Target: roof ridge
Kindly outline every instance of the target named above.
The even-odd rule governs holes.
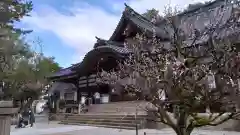
[[[152,23],[151,20],[148,19],[142,15],[137,12],[132,8],[125,3],[124,2],[125,8],[124,12],[129,11],[131,11],[135,14],[139,16],[143,19]]]
[[[212,0],[214,1],[209,1],[209,3],[203,3],[203,5],[201,5],[198,7],[194,8],[190,10],[184,11],[178,14],[177,16],[185,15],[186,14],[195,12],[201,9],[202,8],[210,7],[212,5],[219,2],[230,1],[228,0]]]
[[[193,14],[199,11],[201,12],[205,12],[204,11],[200,9],[208,8],[212,9],[216,7],[210,7],[213,5],[219,2],[224,2],[224,1],[226,2],[230,0],[214,0],[212,1],[211,1],[208,3],[202,5],[193,9],[181,12],[175,15],[175,17],[179,17],[187,15]],[[166,18],[163,18],[160,22],[159,21],[157,25],[154,26],[158,27],[162,25],[166,20]]]

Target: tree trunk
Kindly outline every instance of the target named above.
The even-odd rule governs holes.
[[[175,131],[177,135],[190,135],[192,131],[187,131],[189,130],[181,128],[179,129],[176,131]]]
[[[175,131],[177,135],[190,135],[192,131],[193,128],[188,128],[187,123],[188,114],[186,112],[182,107],[184,106],[182,105],[180,105],[178,109],[179,113],[178,111],[177,126],[177,127]]]

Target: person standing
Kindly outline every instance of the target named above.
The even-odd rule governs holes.
[[[100,104],[100,94],[101,93],[95,92],[94,96],[95,100],[95,104]]]
[[[84,113],[88,111],[86,104],[86,98],[87,97],[83,96],[82,95],[81,100],[80,113],[83,112],[84,112]]]
[[[29,111],[29,119],[30,127],[33,127],[33,123],[35,123],[35,119],[34,114],[30,108]]]

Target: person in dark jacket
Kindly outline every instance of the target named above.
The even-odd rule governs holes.
[[[35,117],[33,112],[30,108],[28,114],[29,112],[29,122],[31,127],[33,127],[33,123],[35,123]]]

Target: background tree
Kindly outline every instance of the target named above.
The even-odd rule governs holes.
[[[239,89],[237,81],[240,79],[240,60],[239,51],[233,43],[237,37],[227,37],[227,33],[223,38],[219,38],[215,35],[226,32],[230,29],[236,29],[238,26],[233,14],[224,24],[216,23],[210,24],[203,32],[196,29],[187,28],[192,34],[187,33],[179,27],[179,19],[177,15],[168,9],[165,19],[167,23],[165,32],[169,34],[170,39],[169,43],[165,44],[159,41],[154,34],[152,39],[140,34],[135,39],[136,43],[127,44],[129,48],[132,52],[126,60],[120,63],[116,71],[107,72],[103,70],[100,74],[100,82],[112,85],[118,90],[124,90],[133,93],[142,93],[146,101],[151,104],[154,108],[144,108],[148,112],[153,114],[156,118],[150,120],[163,123],[169,126],[179,135],[190,135],[194,128],[205,126],[215,126],[223,123],[231,119],[238,119],[240,112],[236,109],[239,104]],[[198,112],[218,105],[218,110],[212,109],[203,114]],[[207,36],[207,46],[201,39]],[[192,43],[187,42],[191,38]]]
[[[163,17],[159,15],[159,11],[155,9],[150,9],[152,10],[148,10],[143,14],[141,15],[143,16],[147,19],[151,21],[153,23],[157,25],[159,25],[157,24],[163,20]]]
[[[1,72],[0,78],[1,82],[1,88],[4,89],[3,87],[8,87],[9,83],[6,83],[10,80],[6,81],[8,75],[13,71],[16,64],[17,59],[20,59],[29,52],[29,48],[20,39],[21,34],[24,34],[29,31],[23,31],[20,29],[14,27],[15,22],[20,20],[23,16],[28,15],[32,8],[32,3],[30,2],[24,2],[20,0],[12,1],[6,0],[4,0],[0,2],[1,3],[1,7],[0,14],[1,15],[0,22],[0,40],[1,44],[0,45],[1,49],[0,52],[1,64],[0,68]]]
[[[157,17],[158,15],[159,17],[159,11],[155,9],[150,9],[152,10],[148,10],[142,15],[145,17],[149,20],[153,20],[152,19]]]
[[[59,69],[59,65],[55,62],[53,58],[49,57],[45,57],[42,53],[37,53],[31,49],[29,44],[23,39],[23,35],[28,34],[30,30],[25,31],[20,28],[15,27],[14,23],[18,22],[25,16],[29,16],[29,14],[32,9],[32,1],[13,0],[15,1],[7,0],[2,0],[0,3],[0,38],[0,79],[0,83],[2,95],[3,98],[12,98],[21,100],[25,100],[30,97],[36,98],[39,94],[44,86],[48,83],[44,76],[48,75],[53,72]]]

